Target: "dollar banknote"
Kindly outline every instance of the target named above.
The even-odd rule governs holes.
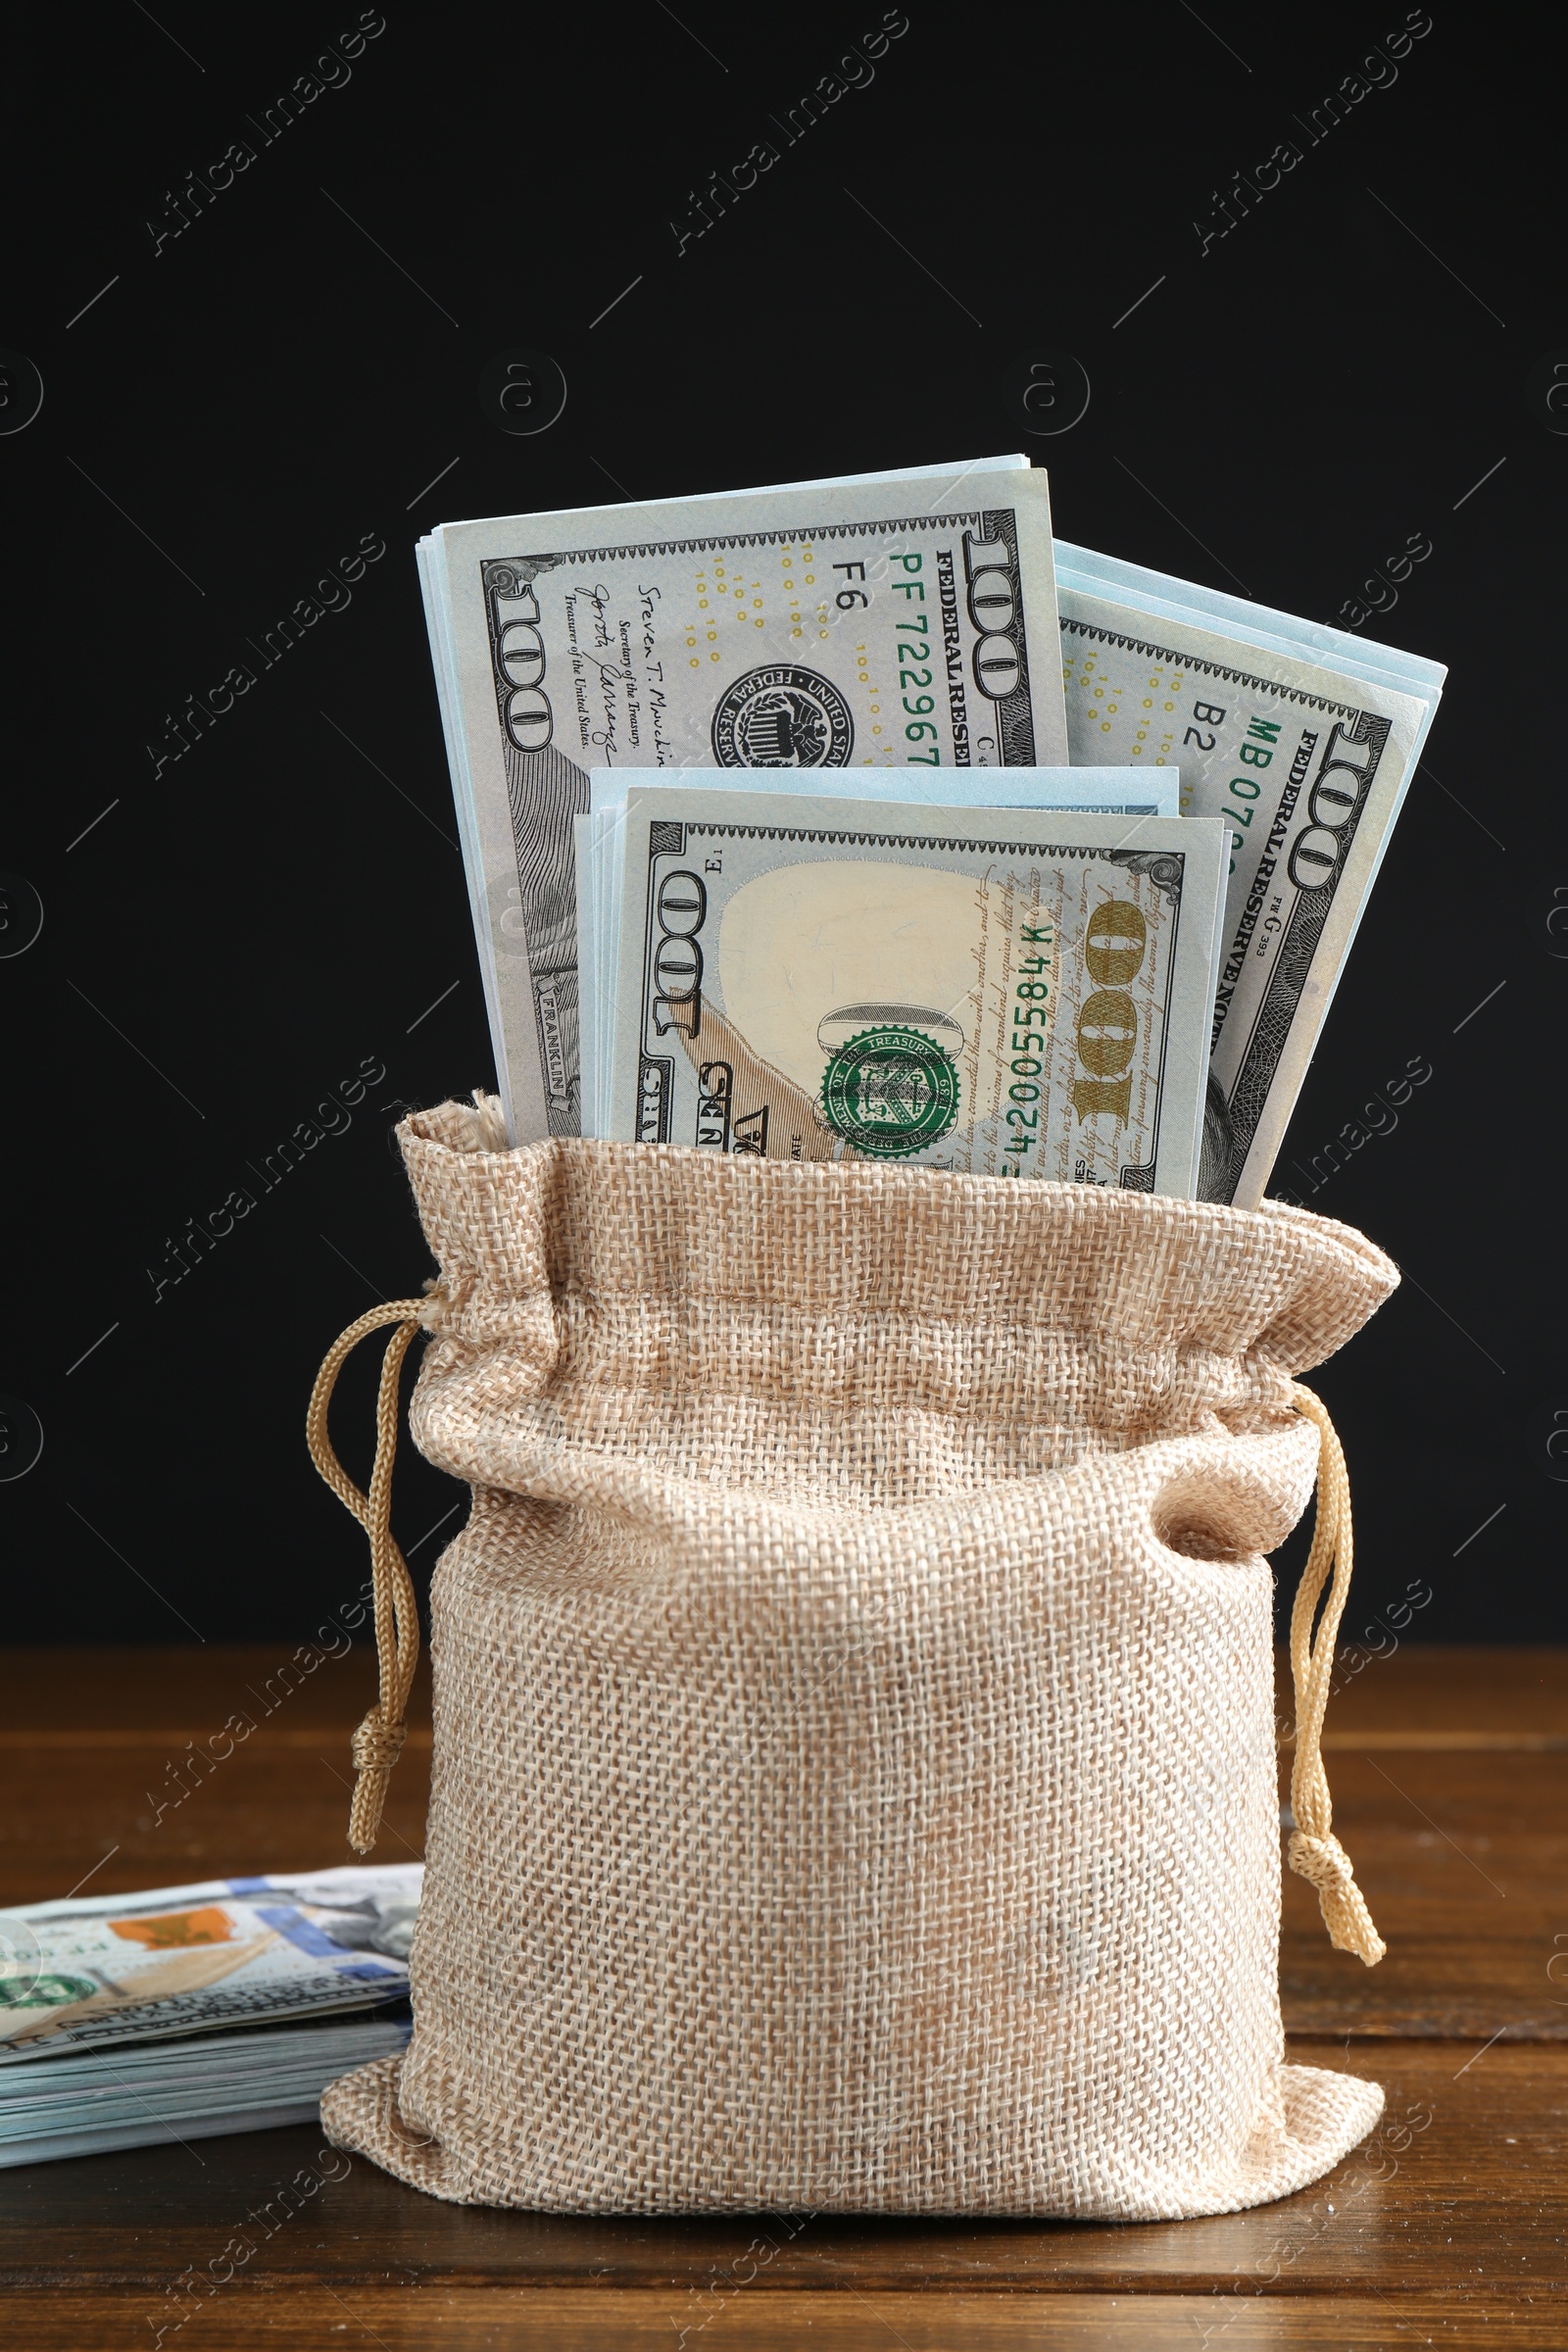
[[[697,769],[622,769],[591,773],[589,814],[575,818],[583,1133],[596,1136],[610,1134],[609,1061],[602,1019],[614,1001],[623,867],[619,837],[630,793],[711,783],[710,775]],[[1179,782],[1176,769],[1052,768],[983,769],[955,772],[928,770],[860,771],[856,784],[857,797],[884,800],[919,800],[954,806],[1094,811],[1124,815],[1179,815]],[[734,770],[724,787],[771,794],[798,789],[812,797],[837,797],[834,771],[783,771]]]
[[[1443,687],[1442,664],[1058,542],[1058,588],[1069,745],[1074,764],[1178,766],[1183,812],[1221,818],[1231,833],[1230,875],[1213,1018],[1201,1194],[1252,1207],[1262,1195]]]
[[[423,1874],[420,1865],[380,1868],[347,1867],[291,1877],[246,1877],[126,1894],[70,1899],[0,1913],[0,2071],[61,2054],[364,2008],[406,1995],[409,1945]]]
[[[612,1136],[792,1160],[895,1160],[966,1173],[1088,1182],[1188,1196],[1197,1182],[1218,920],[1228,842],[1219,823],[757,795],[695,785],[629,796],[620,842],[623,868],[610,1100]]]
[[[750,492],[444,525],[419,545],[419,568],[503,1098],[514,1141],[580,1129],[579,999],[572,818],[587,810],[589,770],[629,765],[956,771],[1066,762],[1048,488],[1043,472],[986,462]]]

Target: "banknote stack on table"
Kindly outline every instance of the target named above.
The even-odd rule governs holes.
[[[316,2120],[320,2091],[341,2073],[406,2047],[410,2034],[407,1963],[423,1867],[349,1867],[291,1877],[236,1879],[130,1894],[51,1902],[0,1915],[0,2167]]]
[[[1084,1181],[1251,1205],[1259,1201],[1443,686],[1442,665],[1052,539],[1047,476],[1006,457],[747,492],[444,525],[419,545],[420,573],[503,1100],[514,1142],[575,1133],[791,1159],[884,1159],[991,1177]]]

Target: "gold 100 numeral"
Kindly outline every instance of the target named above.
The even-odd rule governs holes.
[[[1124,1125],[1129,1117],[1132,1080],[1130,1067],[1137,1043],[1137,1007],[1127,986],[1141,969],[1147,953],[1148,931],[1144,914],[1134,903],[1107,899],[1095,907],[1086,929],[1084,958],[1088,975],[1097,985],[1079,1008],[1076,1031],[1079,1063],[1091,1075],[1075,1080],[1072,1104],[1079,1120],[1108,1112]]]

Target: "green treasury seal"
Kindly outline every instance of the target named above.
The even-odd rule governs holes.
[[[860,1032],[836,1051],[828,1062],[822,1086],[823,1112],[829,1126],[858,1150],[876,1157],[907,1156],[938,1141],[956,1122],[959,1100],[959,1076],[955,1058],[923,1032],[904,1025],[887,1025]]]

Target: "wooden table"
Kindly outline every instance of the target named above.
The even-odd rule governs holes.
[[[1383,2130],[1315,2189],[1240,2217],[1154,2226],[749,2218],[628,2221],[521,2215],[441,2205],[330,2149],[316,2129],[279,2131],[0,2173],[0,2341],[55,2352],[164,2346],[205,2352],[233,2347],[1204,2347],[1568,2346],[1568,1651],[1404,1649],[1357,1672],[1332,1706],[1327,1748],[1337,1819],[1391,1954],[1375,1973],[1328,1948],[1310,1890],[1288,1877],[1282,1982],[1294,2056],[1375,2076],[1389,2091]],[[348,1731],[369,1694],[362,1644],[283,1690],[283,1651],[254,1648],[14,1653],[0,1668],[0,1746],[9,1800],[0,1823],[0,1904],[66,1893],[83,1879],[106,1891],[345,1859]],[[382,1855],[418,1855],[428,1753],[428,1728],[414,1735],[396,1777]],[[174,1767],[270,1690],[276,1699],[252,1738],[206,1777]],[[267,2232],[249,2223],[291,2180],[306,2190],[301,2210]]]

